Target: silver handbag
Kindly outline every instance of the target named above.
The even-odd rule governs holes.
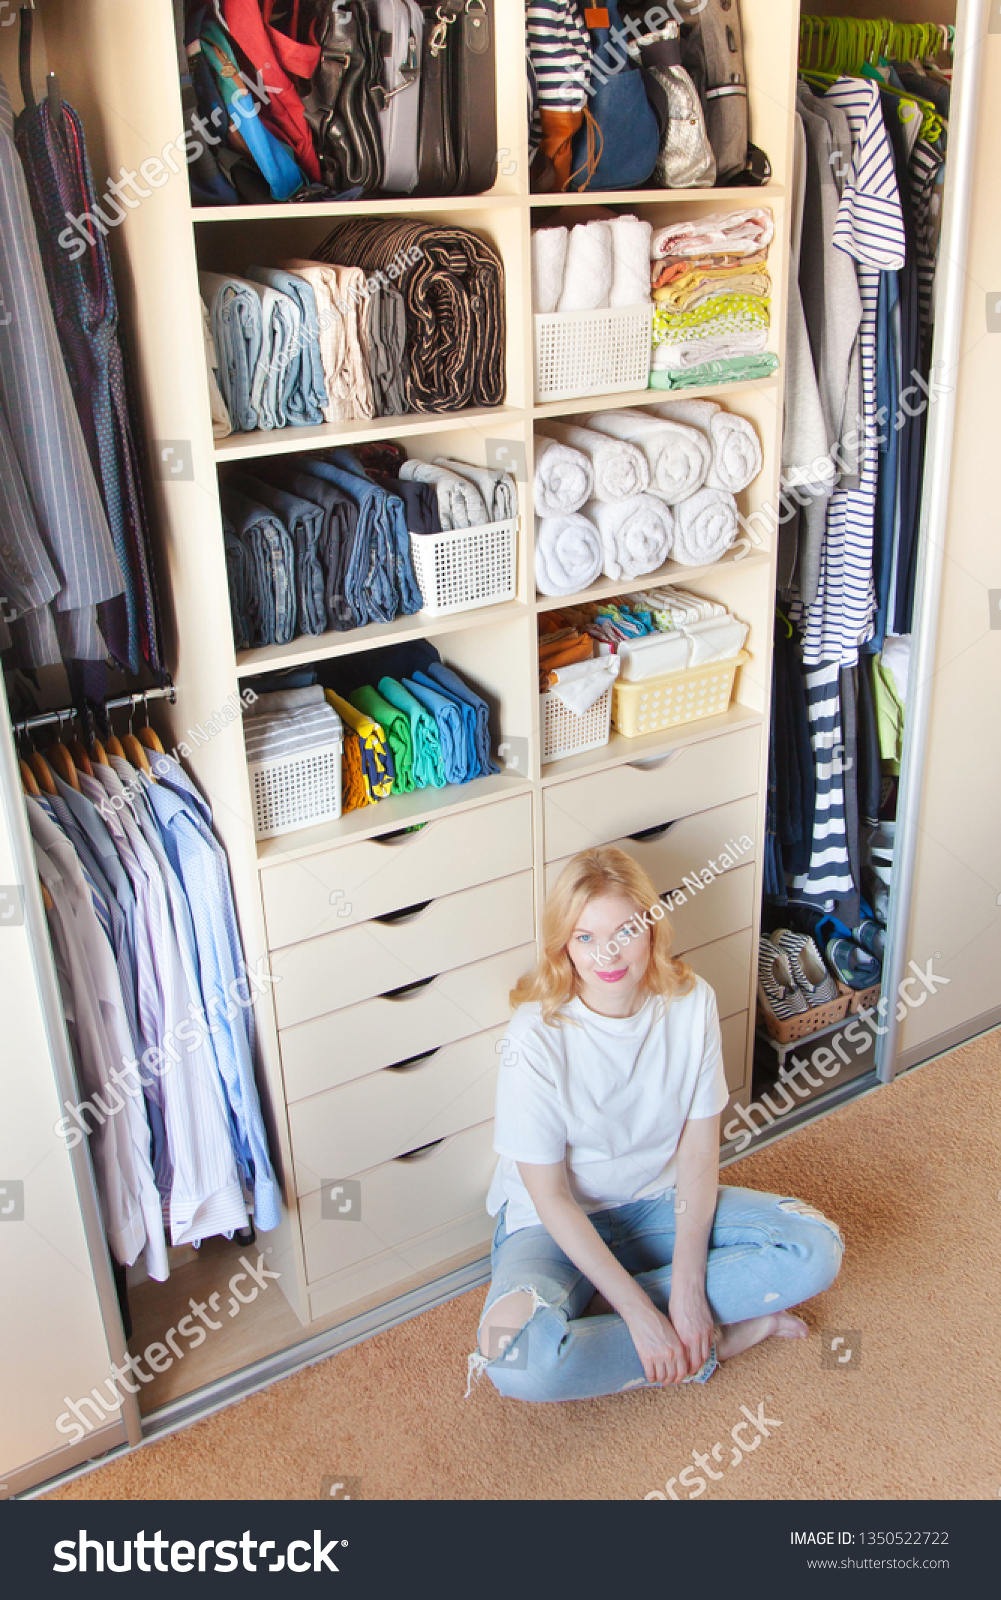
[[[659,187],[712,187],[716,180],[716,161],[708,135],[700,99],[693,80],[682,64],[679,23],[671,20],[661,29],[629,44],[630,53],[637,57],[648,75],[661,89],[666,97],[668,113],[665,132],[652,179]]]

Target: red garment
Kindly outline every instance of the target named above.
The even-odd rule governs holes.
[[[300,97],[284,68],[310,80],[320,61],[320,46],[300,43],[272,27],[269,22],[274,0],[224,0],[225,21],[234,39],[260,75],[260,86],[269,94],[266,102],[254,95],[263,124],[288,145],[307,177],[314,182],[320,182],[320,167],[311,132]]]

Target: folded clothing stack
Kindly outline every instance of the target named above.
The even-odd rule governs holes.
[[[367,289],[387,277],[398,287],[403,303],[404,345],[400,364],[405,410],[416,414],[501,405],[506,391],[504,268],[497,250],[471,231],[405,219],[356,218],[338,223],[314,253],[315,259],[364,269]]]
[[[611,688],[620,670],[620,660],[609,652],[601,653],[590,635],[578,625],[577,614],[555,611],[542,614],[539,619],[539,693],[552,692],[573,715],[582,716]]]
[[[438,456],[433,463],[414,458],[404,462],[400,469],[400,477],[404,482],[428,486],[433,492],[437,506],[439,526],[436,530],[411,525],[412,532],[449,531],[481,527],[515,519],[518,513],[517,489],[513,477],[502,470],[476,466]]]
[[[327,702],[321,687],[315,685],[261,694],[244,709],[244,735],[247,760],[252,764],[285,759],[329,747],[342,740],[342,724],[335,710]]]
[[[589,637],[597,650],[615,655],[624,682],[636,682],[733,658],[744,648],[748,626],[730,615],[724,606],[682,590],[666,588],[632,595],[629,602],[598,603],[547,615]]]
[[[771,280],[766,268],[768,247],[774,234],[774,219],[768,208],[753,208],[670,224],[654,233],[651,240],[651,279],[654,310],[651,388],[672,389],[764,376],[778,365],[777,357],[767,351],[770,323]]]
[[[652,225],[631,215],[583,223],[572,228],[558,227],[536,230],[532,235],[532,271],[534,313],[578,313],[609,308],[626,308],[650,304],[651,295],[649,271]]]

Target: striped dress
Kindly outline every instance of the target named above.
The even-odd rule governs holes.
[[[827,663],[855,665],[860,644],[871,636],[875,602],[872,567],[879,452],[875,440],[879,430],[876,422],[877,314],[881,271],[901,269],[905,264],[905,238],[893,151],[884,125],[878,87],[867,79],[841,78],[828,91],[826,97],[846,114],[852,134],[853,156],[834,231],[834,245],[856,261],[863,313],[859,335],[862,373],[862,417],[858,489],[835,491],[829,506],[817,598],[805,611],[804,661],[811,666]]]
[[[814,759],[816,789],[812,856],[808,873],[792,881],[799,898],[818,902],[830,909],[834,901],[852,893],[854,886],[848,850],[844,780],[845,760],[840,701],[840,669],[836,663],[829,663],[805,671],[810,733]]]

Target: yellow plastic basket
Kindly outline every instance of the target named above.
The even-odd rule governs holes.
[[[635,737],[721,714],[728,709],[732,700],[737,670],[751,658],[745,650],[722,662],[663,675],[638,683],[616,681],[613,692],[612,722],[617,731],[626,737]]]

